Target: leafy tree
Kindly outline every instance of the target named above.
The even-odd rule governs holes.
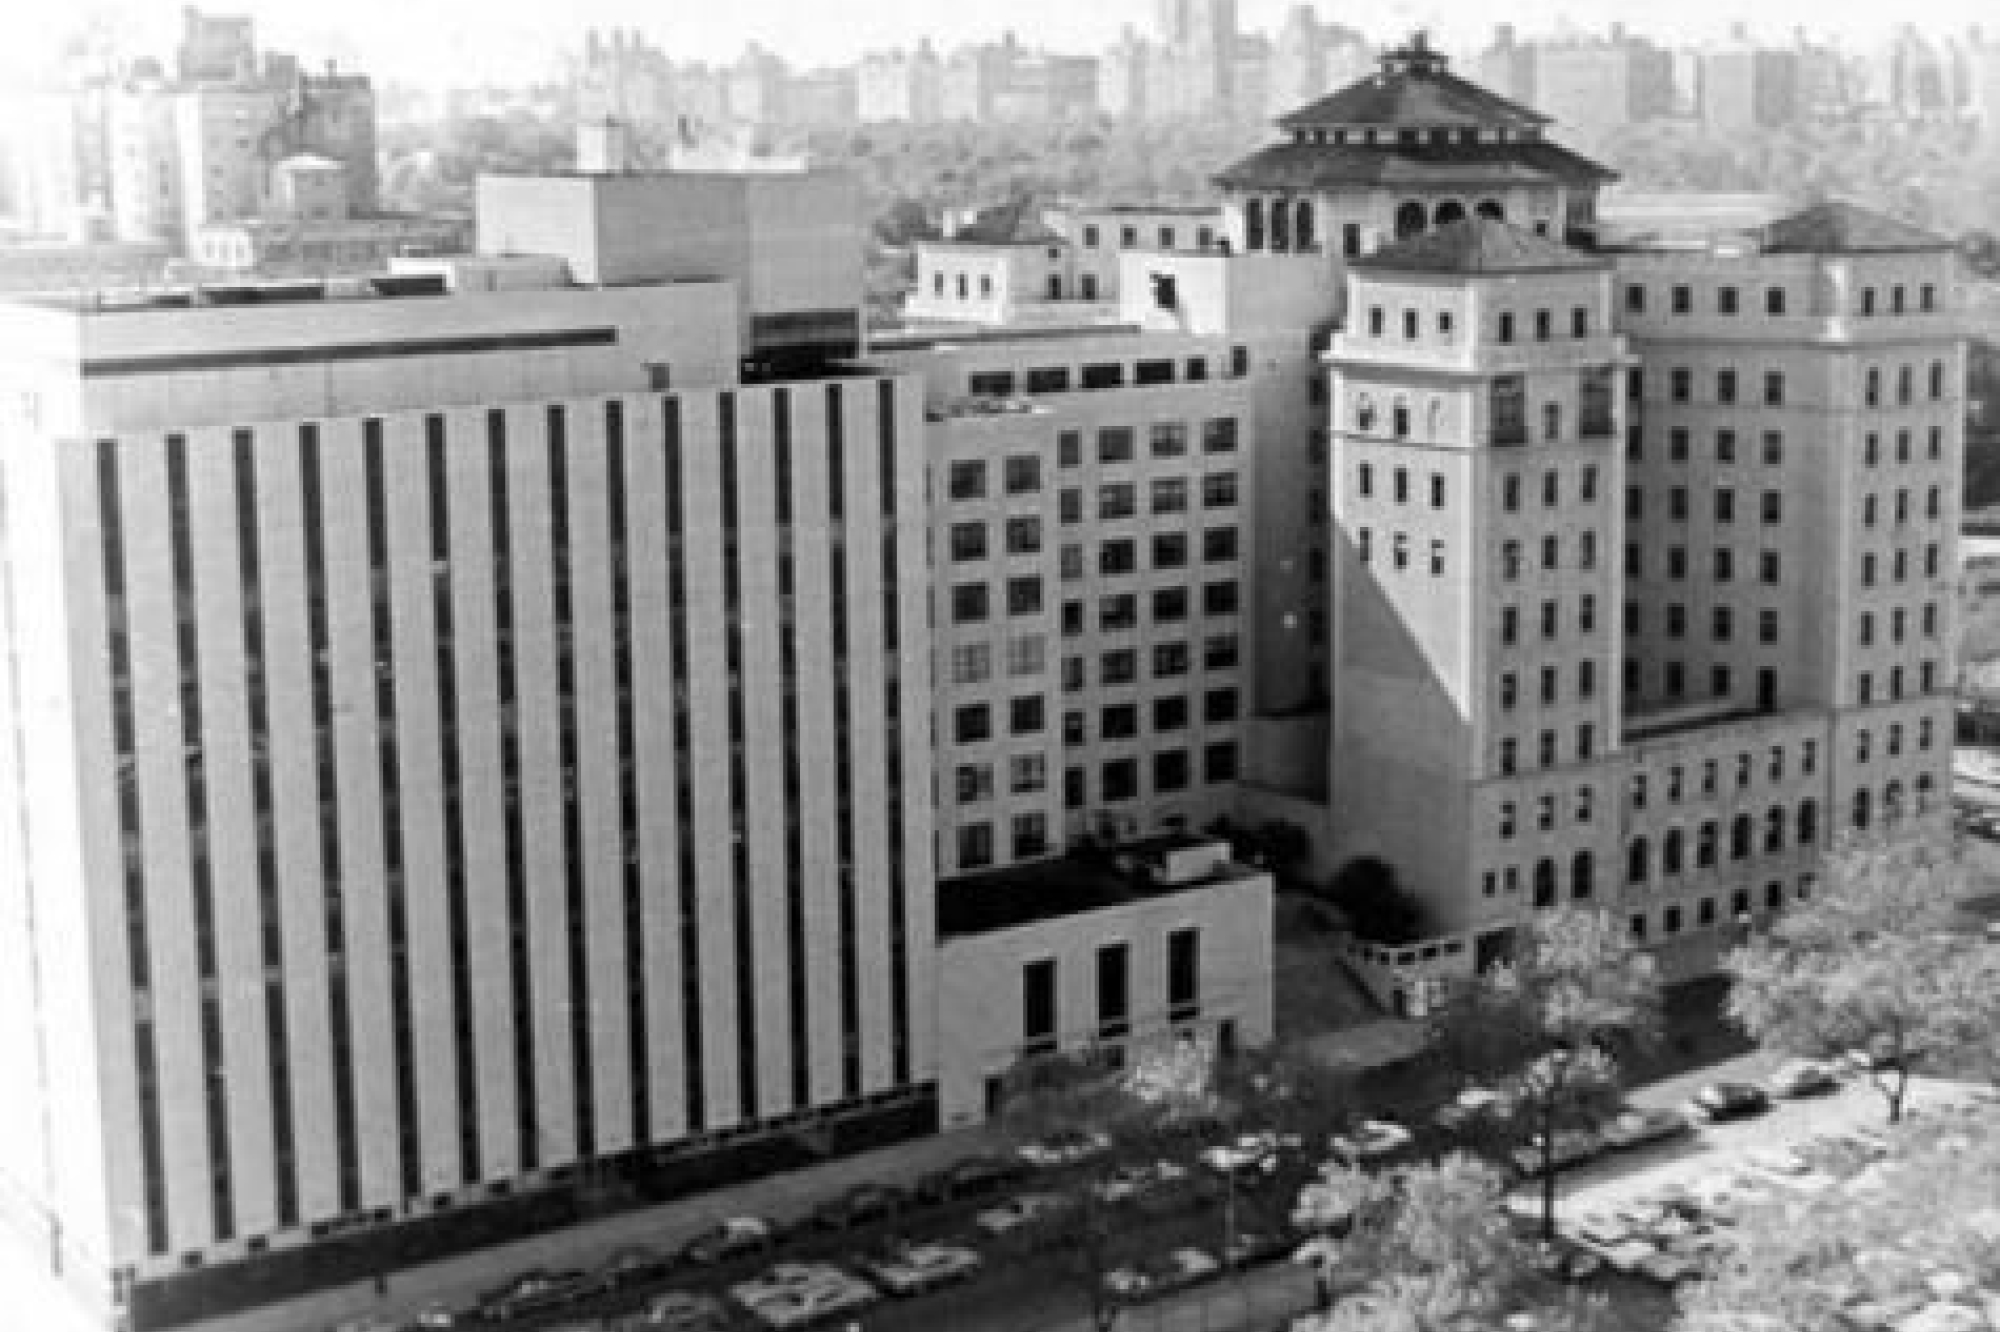
[[[1452,991],[1433,1013],[1433,1057],[1453,1073],[1490,1082],[1499,1093],[1509,1134],[1530,1137],[1539,1146],[1542,1184],[1541,1226],[1543,1239],[1554,1239],[1559,1133],[1589,1127],[1614,1111],[1620,1094],[1619,1052],[1656,1039],[1661,1015],[1660,986],[1653,958],[1635,946],[1620,922],[1609,913],[1563,908],[1534,918],[1515,962],[1500,964]]]
[[[1830,1188],[1786,1206],[1753,1210],[1733,1228],[1729,1256],[1681,1296],[1680,1332],[1773,1332],[1878,1324],[1858,1317],[1867,1305],[1899,1309],[1934,1299],[1956,1287],[1970,1293],[2000,1285],[2000,1138],[1989,1113],[1923,1132],[1908,1127],[1896,1134],[1889,1163],[1873,1169],[1893,1171],[1894,1186],[1873,1191]]]
[[[1929,821],[1912,821],[1883,832],[1843,843],[1828,858],[1820,885],[1809,900],[1794,907],[1766,934],[1727,955],[1723,966],[1733,981],[1727,1008],[1731,1018],[1761,1044],[1807,1055],[1826,1055],[1857,1048],[1872,1056],[1871,1082],[1884,1099],[1890,1124],[1902,1119],[1912,1065],[1920,1055],[1990,1061],[2000,1039],[2000,961],[1983,941],[1956,928],[1956,904],[1967,895],[1966,869],[1946,832]]]
[[[1325,897],[1345,914],[1354,933],[1364,939],[1391,946],[1406,944],[1422,936],[1424,923],[1421,904],[1402,886],[1392,866],[1377,857],[1362,857],[1346,862],[1328,883]]]

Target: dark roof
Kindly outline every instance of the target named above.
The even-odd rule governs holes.
[[[1225,188],[1320,190],[1376,185],[1413,188],[1600,183],[1617,178],[1615,172],[1555,143],[1534,140],[1505,142],[1337,144],[1293,141],[1271,145],[1228,167],[1214,178]]]
[[[1519,226],[1489,218],[1475,217],[1457,221],[1381,248],[1367,256],[1350,261],[1350,267],[1361,270],[1488,275],[1539,272],[1584,271],[1607,268],[1606,261]]]
[[[1764,253],[1809,253],[1818,254],[1920,252],[1954,249],[1953,241],[1878,213],[1843,202],[1833,201],[1815,205],[1766,225],[1755,232]]]
[[[1450,73],[1446,59],[1428,47],[1421,32],[1411,42],[1380,57],[1381,71],[1281,117],[1277,124],[1288,130],[1345,127],[1471,127],[1531,130],[1551,122],[1550,118]]]
[[[1179,884],[1161,883],[1145,872],[1126,872],[1105,859],[1066,856],[943,880],[936,887],[937,934],[941,938],[987,933],[1182,892],[1211,888],[1218,883],[1248,878],[1248,872],[1227,864],[1219,875]],[[1132,853],[1136,848],[1120,846],[1119,854]]]
[[[947,238],[945,243],[996,246],[1023,245],[1042,245],[1061,242],[1063,237],[1043,223],[1032,208],[1031,201],[1024,197],[1007,204],[983,210],[976,219]]]

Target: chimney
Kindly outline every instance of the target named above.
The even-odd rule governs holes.
[[[631,170],[629,151],[629,126],[614,117],[582,122],[577,127],[576,165],[579,172],[590,174],[620,174]]]

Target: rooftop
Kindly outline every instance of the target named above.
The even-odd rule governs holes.
[[[1029,199],[1023,196],[1007,204],[984,210],[971,222],[944,239],[945,244],[1000,246],[1061,244],[1065,238],[1042,222]]]
[[[1828,201],[1807,208],[1760,228],[1754,233],[1764,253],[1850,254],[1947,251],[1956,248],[1951,240],[1880,214],[1840,201]]]
[[[940,938],[988,933],[1253,878],[1258,872],[1227,862],[1209,875],[1189,881],[1165,882],[1146,866],[1171,852],[1211,845],[1215,839],[1185,834],[1172,834],[1120,845],[1106,853],[1064,856],[943,880],[936,889],[937,928]]]
[[[1550,122],[1550,118],[1450,73],[1446,57],[1430,48],[1425,34],[1419,31],[1404,45],[1382,54],[1378,73],[1326,96],[1279,119],[1279,127],[1292,131],[1325,128],[1504,128],[1531,132]]]
[[[1221,171],[1214,180],[1226,188],[1317,190],[1376,185],[1414,187],[1563,183],[1597,184],[1617,178],[1615,172],[1558,144],[1539,139],[1496,142],[1426,142],[1328,143],[1293,141],[1269,145]]]
[[[1512,223],[1472,216],[1381,248],[1370,255],[1350,261],[1350,267],[1361,270],[1479,275],[1494,275],[1599,270],[1608,266],[1604,260]]]

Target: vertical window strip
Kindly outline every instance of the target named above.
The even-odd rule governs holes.
[[[835,696],[835,790],[837,805],[837,860],[839,977],[843,1099],[855,1099],[861,1094],[861,1043],[857,935],[858,931],[854,876],[853,771],[845,504],[845,448],[842,385],[827,385],[829,527],[831,602]]]
[[[890,941],[891,1029],[893,1081],[900,1086],[910,1079],[909,961],[902,781],[903,748],[900,659],[901,646],[899,591],[896,401],[894,380],[884,379],[878,385],[879,459],[879,494],[882,519],[882,592],[885,671],[886,797]]]
[[[483,1175],[480,1126],[475,1009],[471,975],[470,932],[462,786],[463,774],[457,687],[454,588],[452,572],[448,426],[445,416],[433,413],[425,418],[426,470],[430,504],[429,525],[442,804],[447,925],[449,939],[460,1179],[470,1185]]]
[[[681,404],[677,398],[663,399],[663,443],[668,531],[667,555],[669,595],[670,667],[672,674],[676,825],[681,946],[684,1094],[687,1132],[700,1134],[706,1127],[705,1060],[702,1017],[702,962],[699,927],[699,897],[695,843],[687,602]]]
[[[421,1125],[418,1113],[408,930],[407,872],[398,745],[398,712],[395,691],[396,667],[390,587],[391,576],[387,532],[389,519],[383,451],[383,424],[379,418],[363,419],[364,464],[371,599],[370,618],[386,910],[390,953],[391,996],[400,1186],[405,1198],[422,1194]]]
[[[127,582],[117,441],[104,438],[97,443],[98,504],[101,528],[102,580],[106,609],[106,647],[111,683],[113,758],[119,781],[119,815],[130,985],[133,993],[135,1081],[139,1115],[143,1202],[149,1254],[165,1254],[170,1244],[155,1029],[151,1009],[150,929],[145,874],[145,835],[138,792],[136,728],[126,592]]]
[[[532,979],[529,954],[524,835],[521,808],[521,769],[517,710],[519,689],[509,503],[507,417],[504,409],[490,409],[487,415],[490,514],[494,564],[496,683],[500,707],[506,879],[519,1168],[538,1169],[540,1155],[534,1039]]]
[[[558,703],[559,761],[562,796],[562,857],[564,872],[571,1057],[577,1153],[586,1162],[596,1154],[595,1092],[591,1051],[591,1007],[585,881],[581,826],[581,783],[579,769],[571,534],[566,408],[553,404],[546,409],[552,579]]]
[[[781,701],[786,918],[791,1048],[791,1098],[794,1109],[810,1105],[810,1031],[808,1005],[805,925],[796,618],[795,522],[792,489],[792,439],[789,389],[779,388],[774,395],[775,502],[777,523]]]
[[[608,487],[609,556],[612,578],[615,720],[619,790],[620,860],[629,1063],[630,1067],[632,1142],[647,1144],[652,1139],[643,885],[633,686],[631,591],[623,402],[607,401],[604,416]]]
[[[276,855],[261,547],[258,524],[257,473],[254,432],[240,428],[232,433],[232,443],[245,665],[245,695],[251,762],[252,816],[255,833],[270,1088],[276,1217],[281,1229],[297,1225],[299,1219],[295,1121],[289,1054],[282,897]]]
[[[330,658],[331,654],[322,503],[321,442],[318,424],[309,422],[299,426],[302,521],[307,581],[308,632],[319,807],[319,846],[322,876],[335,1106],[335,1126],[339,1205],[345,1214],[359,1210],[361,1193],[351,1011],[347,986],[345,912]]]
[[[754,950],[743,672],[741,549],[738,485],[736,396],[726,391],[719,398],[719,435],[723,521],[725,655],[728,690],[729,780],[733,887],[732,892],[740,1115],[745,1122],[758,1118],[756,978]]]
[[[234,1196],[227,1092],[228,1074],[222,1037],[221,990],[217,967],[212,863],[202,710],[198,601],[192,550],[191,517],[184,436],[170,433],[165,439],[170,526],[170,559],[175,601],[177,666],[191,894],[195,933],[197,976],[200,989],[200,1038],[203,1062],[205,1117],[210,1174],[212,1232],[217,1241],[234,1238]]]

